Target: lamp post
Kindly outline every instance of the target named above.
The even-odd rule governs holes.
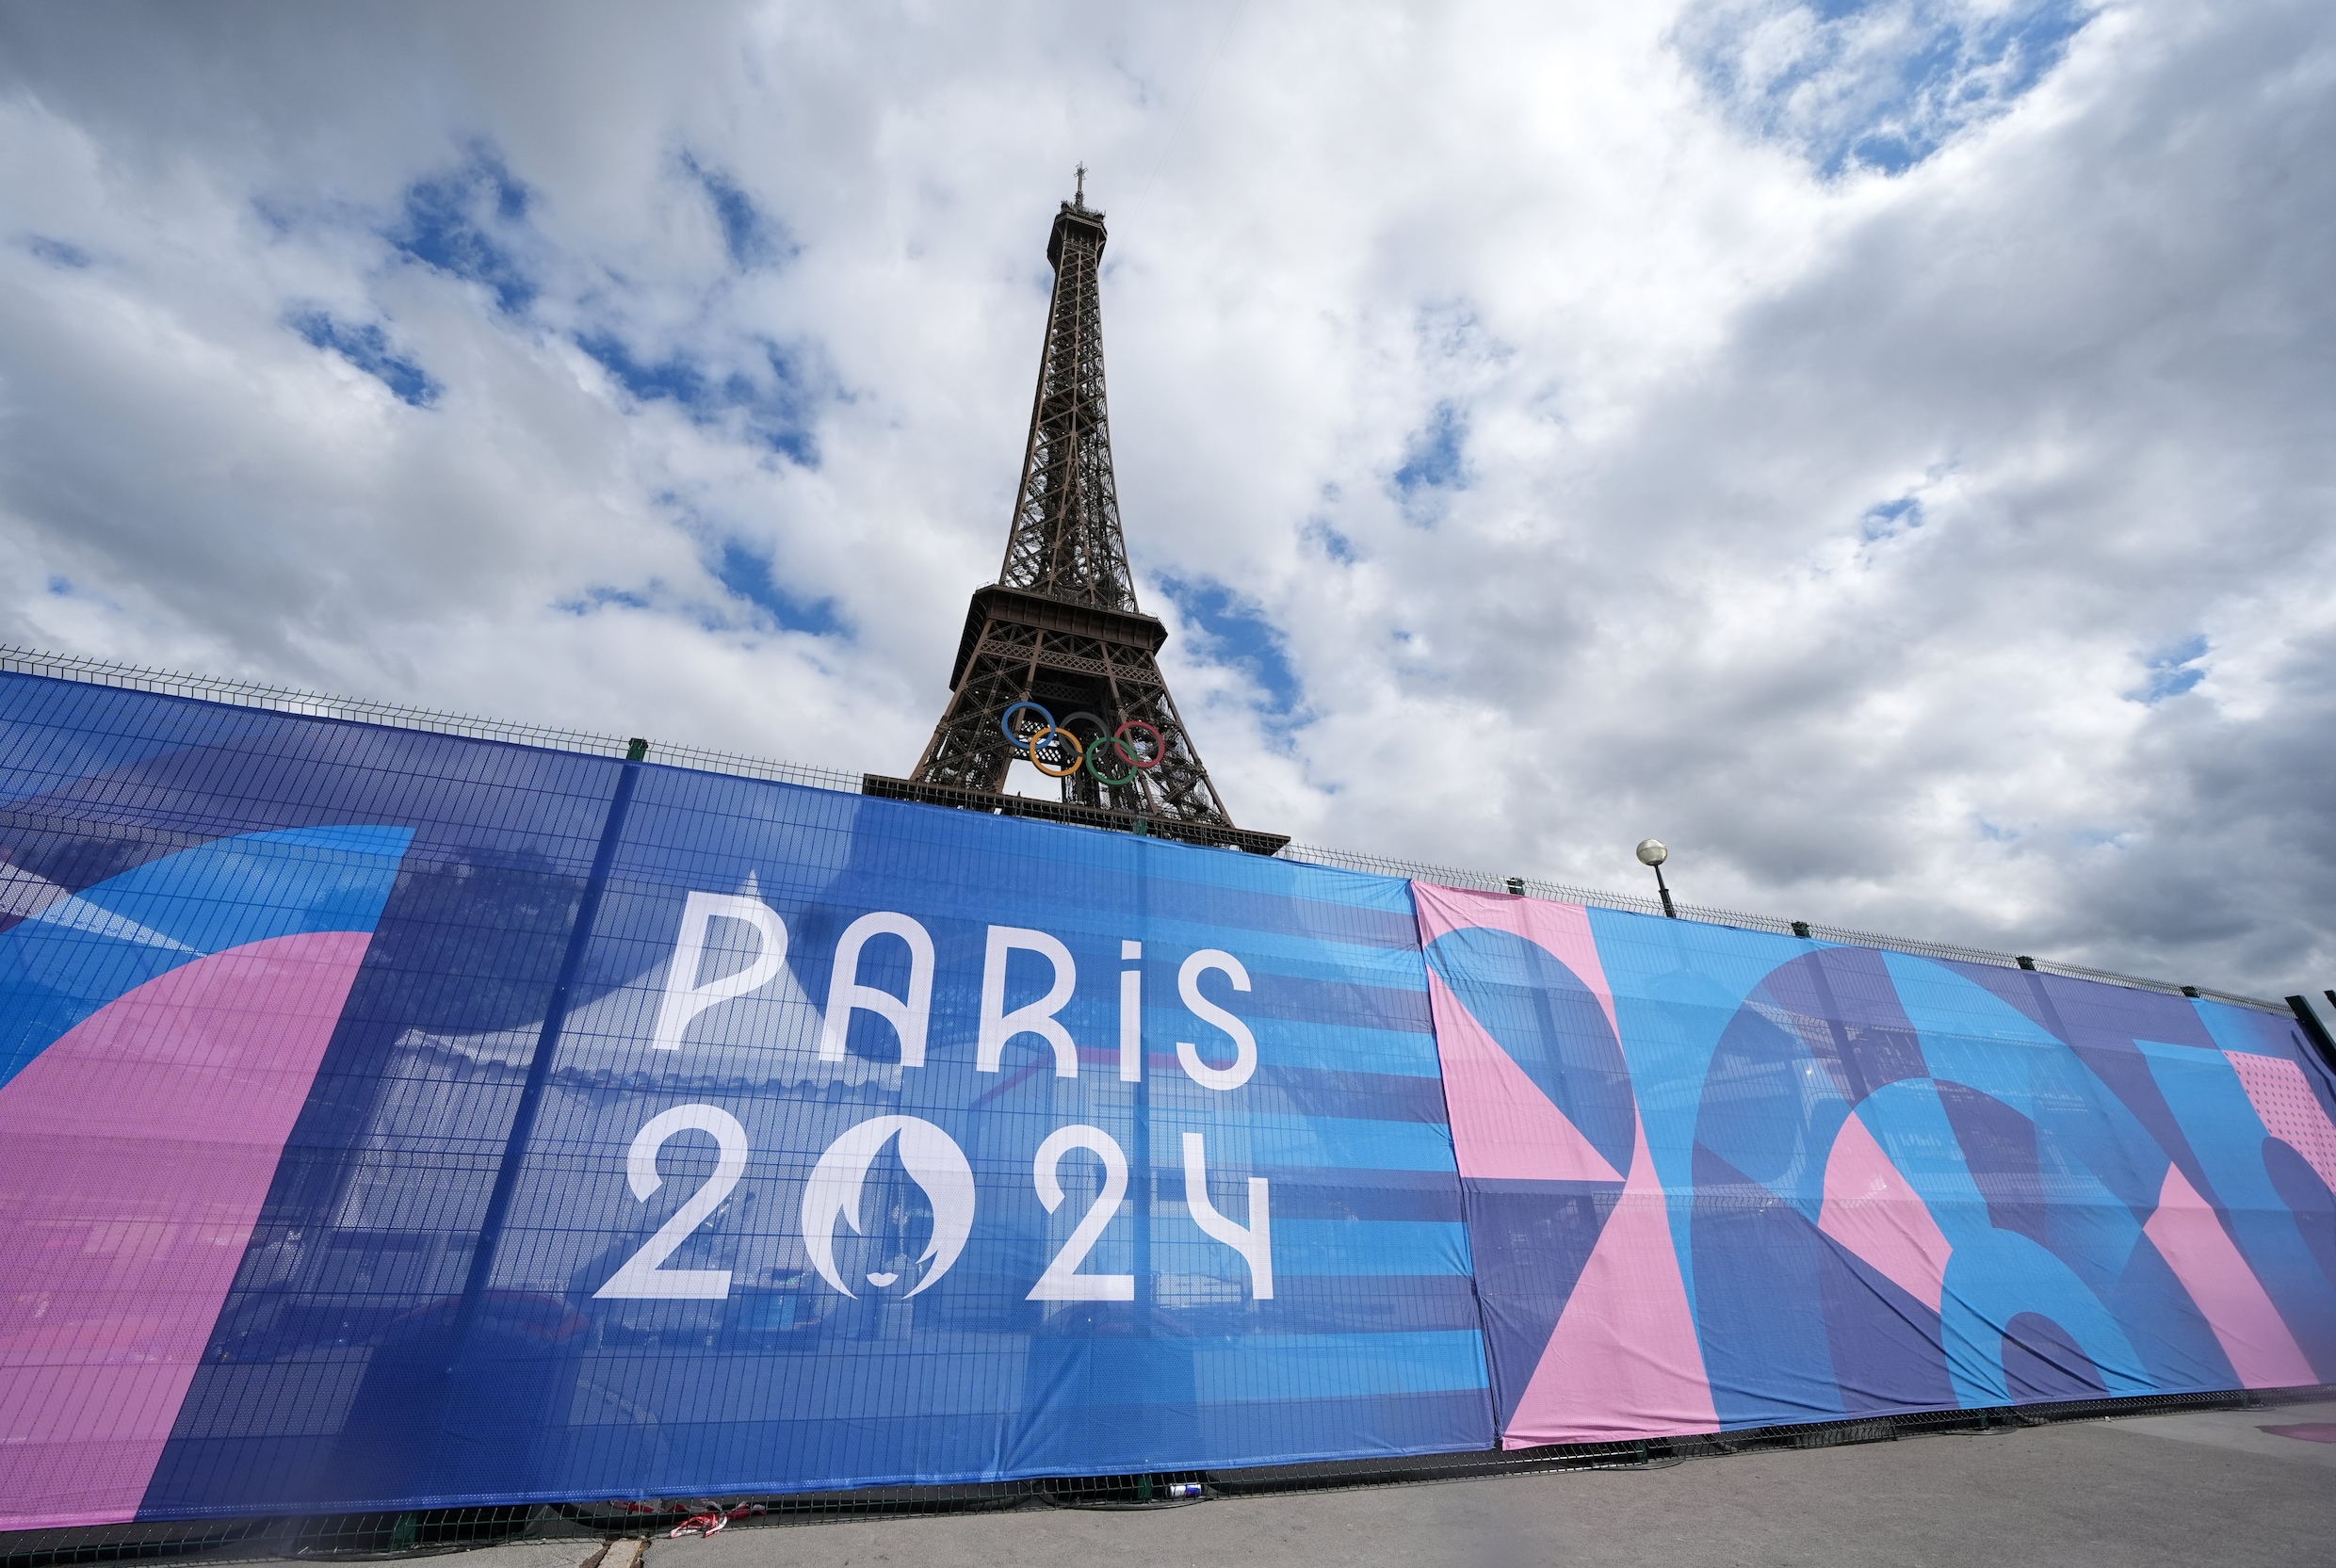
[[[1663,879],[1662,866],[1669,854],[1666,846],[1658,839],[1649,838],[1638,843],[1635,851],[1637,859],[1655,872],[1660,898],[1664,915],[1674,919],[1678,918],[1671,895]]]

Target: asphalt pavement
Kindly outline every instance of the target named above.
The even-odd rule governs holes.
[[[1387,1565],[1606,1565],[1753,1568],[1790,1564],[2115,1565],[2118,1568],[2336,1564],[2336,1402],[2131,1417],[1819,1449],[1753,1452],[1645,1470],[1556,1472],[1439,1483],[1213,1500],[1150,1511],[1041,1508],[950,1517],[734,1527],[712,1538],[615,1543],[592,1568],[832,1568],[871,1564],[1077,1568],[1259,1564],[1361,1568]],[[532,1542],[491,1549],[462,1568],[586,1568],[601,1542]]]

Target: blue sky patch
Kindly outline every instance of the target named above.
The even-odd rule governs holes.
[[[672,400],[694,412],[709,402],[706,374],[693,361],[677,352],[658,362],[643,360],[617,336],[607,332],[578,333],[577,345],[605,369],[637,401]]]
[[[753,374],[741,369],[720,375],[710,374],[699,360],[678,349],[660,359],[643,358],[612,332],[579,333],[576,343],[637,401],[671,400],[699,426],[717,424],[734,414],[742,415],[750,431],[766,445],[806,469],[819,464],[811,411],[814,400],[800,358],[767,341],[760,344],[761,363]]]
[[[1302,537],[1313,541],[1332,561],[1341,565],[1352,565],[1359,559],[1359,555],[1351,539],[1324,519],[1315,517],[1302,529]]]
[[[1427,425],[1411,434],[1403,462],[1393,474],[1393,487],[1415,522],[1424,521],[1424,504],[1435,498],[1422,493],[1466,489],[1464,448],[1468,432],[1466,421],[1454,404],[1445,400],[1436,405]]]
[[[1972,5],[1967,0],[1704,0],[1683,17],[1673,37],[1680,55],[1731,118],[1756,134],[1796,146],[1827,178],[1860,169],[1896,175],[1922,162],[1961,131],[2004,113],[2048,74],[2098,9],[2092,0],[2014,0],[2001,7]]]
[[[594,586],[576,597],[558,603],[555,607],[579,617],[600,608],[611,606],[632,609],[648,609],[651,602],[642,594],[608,586]]]
[[[411,259],[492,290],[498,308],[508,315],[525,312],[541,291],[519,263],[513,242],[530,206],[531,195],[495,154],[480,148],[460,170],[414,183],[405,193],[401,218],[385,235],[393,246]]]
[[[285,323],[311,345],[336,353],[357,368],[377,378],[406,404],[423,409],[432,405],[444,388],[414,360],[394,350],[380,324],[354,324],[343,322],[319,309],[294,312]]]
[[[1242,670],[1256,685],[1256,705],[1270,715],[1288,718],[1301,706],[1301,684],[1288,658],[1285,639],[1257,605],[1240,599],[1223,585],[1206,579],[1187,580],[1162,576],[1160,585],[1184,617],[1207,638],[1218,661]]]
[[[685,155],[682,166],[706,193],[722,230],[726,251],[733,265],[742,271],[790,261],[801,250],[782,223],[756,206],[746,191],[725,173],[700,164],[694,156]]]
[[[771,558],[732,540],[722,542],[718,557],[707,564],[728,593],[755,606],[785,630],[821,636],[849,636],[849,629],[837,615],[833,598],[803,599],[788,591],[777,579]]]
[[[25,249],[37,258],[55,266],[75,269],[87,268],[91,263],[91,256],[81,248],[63,241],[34,234],[24,240]]]
[[[1862,517],[1859,525],[1861,539],[1869,543],[1887,539],[1922,526],[1925,519],[1920,501],[1912,496],[1905,496],[1869,508]]]
[[[390,337],[374,321],[354,325],[319,311],[296,311],[285,318],[285,324],[319,348],[328,348],[397,394],[398,400],[417,409],[428,409],[445,389],[410,358],[390,348]]]
[[[2208,640],[2201,633],[2149,657],[2147,666],[2149,680],[2143,687],[2124,694],[2126,698],[2150,706],[2189,691],[2201,682],[2208,671],[2201,662],[2211,649]]]

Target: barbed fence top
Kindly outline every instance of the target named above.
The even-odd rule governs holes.
[[[0,670],[309,717],[350,721],[620,759],[632,755],[634,737],[451,713],[404,704],[316,693],[262,683],[146,668],[110,660],[0,644]],[[2004,968],[2020,968],[2163,994],[2206,998],[2287,1016],[2288,1006],[2255,996],[1984,949],[1679,903],[1679,919],[1809,940]],[[1512,894],[1656,916],[1663,913],[1656,899],[1533,878],[1497,874],[1291,842],[1278,856],[1294,862],[1419,881],[1467,890]],[[855,794],[862,792],[860,773],[695,747],[652,742],[646,759],[661,765]]]

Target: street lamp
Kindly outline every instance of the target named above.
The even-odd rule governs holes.
[[[1678,918],[1671,896],[1663,878],[1662,866],[1669,855],[1666,846],[1658,839],[1648,838],[1636,845],[1636,859],[1655,871],[1662,906],[1666,918]]]

